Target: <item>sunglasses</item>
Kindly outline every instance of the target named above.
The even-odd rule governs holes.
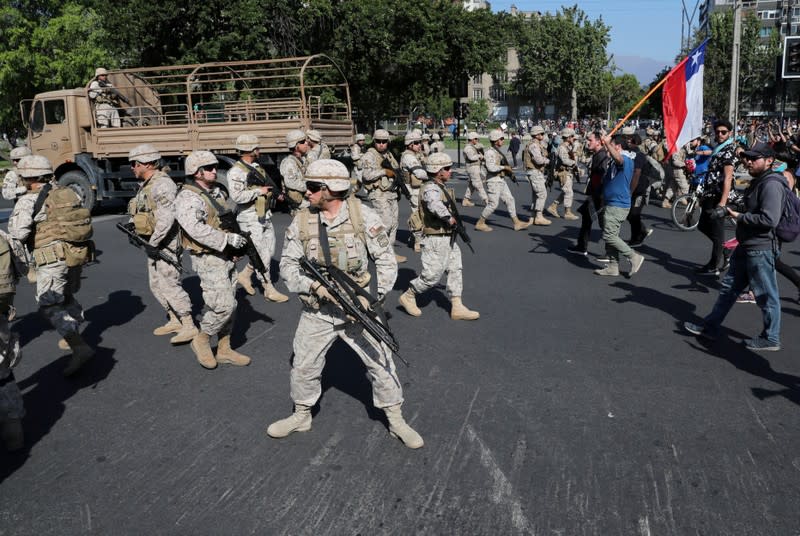
[[[387,144],[388,142],[388,140],[375,140],[375,143],[378,144]]]
[[[208,165],[204,166],[201,166],[199,169],[205,172],[211,172],[216,171],[217,167],[216,165]]]
[[[754,156],[742,155],[742,159],[748,161],[755,161],[764,158],[764,156]]]
[[[727,134],[731,131],[727,130],[715,130],[716,134]]]
[[[320,190],[325,189],[327,188],[325,184],[318,182],[307,182],[306,185],[307,190],[313,193],[319,192]]]
[[[442,168],[441,169],[445,171],[450,171],[452,167],[453,166],[447,166]]]

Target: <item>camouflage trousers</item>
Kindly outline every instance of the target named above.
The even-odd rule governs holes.
[[[257,278],[262,284],[271,282],[270,271],[272,258],[275,252],[276,242],[276,238],[274,228],[270,217],[268,216],[260,221],[254,209],[249,209],[237,215],[237,221],[239,224],[241,231],[250,233],[250,239],[263,263],[265,268],[265,275],[256,271]]]
[[[37,267],[36,298],[41,313],[62,337],[69,334],[78,333],[81,324],[84,320],[82,307],[74,297],[80,288],[81,267],[67,267],[64,260]]]
[[[419,206],[420,188],[414,188],[409,186],[410,193],[411,193],[409,201],[410,207],[410,212],[412,215],[418,211]],[[423,234],[421,230],[415,231],[411,230],[412,234],[413,234],[415,243],[421,243],[423,238]],[[411,223],[409,219],[409,230],[411,227]]]
[[[236,285],[236,272],[234,263],[216,254],[191,254],[193,270],[199,275],[205,309],[200,320],[200,330],[210,336],[218,334],[222,336],[230,334],[237,302],[235,297]]]
[[[120,116],[117,108],[110,104],[104,103],[96,104],[96,114],[98,126],[101,128],[114,127],[120,127],[121,123]]]
[[[559,171],[556,175],[561,185],[561,192],[557,200],[558,203],[562,204],[566,208],[571,208],[574,199],[573,186],[573,174],[567,171]]]
[[[488,200],[486,206],[481,213],[482,218],[487,219],[492,215],[499,205],[500,201],[504,203],[511,218],[516,218],[517,214],[516,211],[515,200],[504,178],[498,177],[494,177],[487,180],[487,188]]]
[[[488,199],[484,185],[480,165],[476,166],[467,166],[468,182],[466,191],[464,195],[464,199],[471,200],[472,193],[476,192],[479,198],[483,203],[484,205],[488,204]]]
[[[376,408],[386,408],[403,402],[403,392],[395,367],[390,349],[384,344],[374,340],[359,324],[347,322],[337,314],[332,316],[320,311],[304,310],[301,315],[293,343],[293,358],[290,376],[290,395],[295,404],[314,406],[321,394],[321,375],[326,362],[325,357],[332,344],[340,338],[354,350],[367,368],[367,376],[372,385],[373,403]],[[333,308],[328,304],[323,310]]]
[[[671,178],[667,177],[667,187],[664,195],[664,199],[671,200],[676,198],[689,192],[689,184],[684,171],[682,168],[673,168],[673,172]]]
[[[461,297],[463,288],[462,269],[462,260],[460,248],[455,241],[451,246],[451,238],[447,235],[428,235],[423,238],[421,246],[421,254],[422,270],[419,276],[409,283],[416,294],[420,294],[433,287],[440,281],[443,275],[447,272],[446,291],[450,297]]]
[[[538,212],[542,212],[545,207],[547,196],[546,178],[543,172],[534,168],[527,171],[527,178],[531,185],[534,194],[533,211]]]
[[[167,311],[172,311],[179,317],[187,316],[191,314],[191,301],[187,293],[182,286],[181,281],[181,274],[175,267],[168,263],[161,260],[155,260],[148,258],[148,274],[149,286],[154,296],[161,306]]]
[[[8,345],[11,335],[8,319],[6,314],[0,314],[0,344],[3,348],[0,351],[0,421],[7,419],[20,419],[25,415],[23,399],[12,372],[10,368],[10,363],[15,357],[7,354],[6,349]]]
[[[399,213],[397,195],[395,192],[384,192],[377,188],[370,191],[368,195],[368,199],[372,207],[379,215],[389,237],[389,244],[394,247],[398,225]]]

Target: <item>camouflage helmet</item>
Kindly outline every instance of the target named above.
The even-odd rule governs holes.
[[[38,155],[30,155],[22,157],[17,165],[17,171],[18,175],[24,178],[34,178],[52,175],[53,171],[52,165],[46,157]]]
[[[241,134],[236,138],[235,143],[235,147],[238,151],[245,152],[251,152],[259,147],[259,140],[257,136],[250,134]]]
[[[478,133],[473,131],[472,132],[468,132],[467,136],[467,140],[469,140],[478,139],[479,137]]]
[[[437,174],[441,169],[452,165],[452,159],[447,153],[441,152],[437,152],[428,156],[426,162],[425,167],[428,174]]]
[[[305,132],[298,129],[294,129],[289,131],[286,135],[286,139],[287,145],[290,150],[295,148],[296,145],[305,141],[307,137]]]
[[[648,136],[655,136],[659,134],[659,131],[653,128],[649,127],[646,130],[647,137]]]
[[[31,150],[26,146],[19,146],[21,147],[16,147],[11,150],[9,156],[10,160],[19,160],[26,156],[31,156],[32,154]]]
[[[536,125],[532,127],[531,131],[531,135],[536,136],[534,135],[545,134],[545,132],[544,128],[540,125]]]
[[[440,139],[440,137],[438,133],[434,133],[432,136],[432,140],[435,141],[439,141]]]
[[[500,129],[494,129],[490,131],[489,136],[489,141],[494,142],[505,138],[503,131]]]
[[[322,137],[321,133],[317,130],[316,129],[312,129],[307,131],[307,138],[316,143],[320,143],[322,141]]]
[[[350,190],[350,175],[346,166],[337,160],[329,159],[320,159],[311,163],[306,170],[304,177],[306,181],[317,182],[323,182],[329,190],[338,192]]]
[[[365,141],[365,135],[363,134],[356,134],[355,137],[355,142],[361,141]]]
[[[562,138],[566,138],[571,137],[575,135],[575,133],[574,129],[568,127],[563,129],[562,130],[560,134]]]
[[[426,133],[422,135],[422,140],[427,141],[429,141],[431,138],[430,134]]]
[[[131,162],[135,162],[148,163],[157,161],[161,159],[161,156],[158,150],[151,144],[140,144],[131,149],[128,156],[128,160]]]
[[[415,142],[421,142],[421,136],[419,131],[413,130],[406,133],[404,140],[404,145],[407,146]]]
[[[374,142],[374,140],[384,140],[388,141],[392,138],[391,137],[388,131],[384,129],[379,129],[375,130],[372,137]]]
[[[635,128],[632,126],[622,127],[621,134],[624,135],[634,135],[635,133]]]
[[[204,150],[192,151],[186,158],[185,163],[185,174],[188,176],[194,176],[200,167],[210,165],[218,165],[218,160],[212,152]]]
[[[104,68],[100,67],[101,68],[96,68],[95,73],[95,77],[97,77],[103,75],[108,75],[108,71]]]

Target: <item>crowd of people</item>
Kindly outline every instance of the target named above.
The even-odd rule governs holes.
[[[260,164],[259,138],[244,133],[235,140],[239,158],[227,169],[227,188],[217,182],[220,157],[208,151],[197,150],[186,156],[182,181],[176,182],[162,167],[160,151],[148,143],[132,147],[127,158],[140,187],[128,206],[130,229],[146,249],[149,287],[164,312],[165,322],[153,329],[154,336],[169,336],[172,344],[189,343],[199,365],[210,370],[222,365],[245,366],[252,360],[232,347],[230,337],[237,307],[236,286],[255,296],[254,276],[268,302],[284,303],[290,298],[276,287],[278,277],[304,304],[293,342],[289,390],[295,411],[266,428],[271,437],[280,438],[312,428],[311,410],[320,397],[325,356],[336,338],[344,340],[362,360],[373,388],[373,405],[386,413],[389,433],[410,448],[421,448],[425,441],[402,417],[403,391],[394,362],[392,342],[373,328],[385,324],[382,307],[397,278],[398,264],[408,260],[394,251],[403,193],[412,211],[406,224],[423,269],[398,296],[400,308],[414,318],[424,314],[416,299],[444,279],[453,321],[476,321],[481,314],[463,304],[463,266],[459,242],[468,239],[452,186],[453,162],[441,141],[416,129],[405,133],[399,160],[389,149],[391,133],[377,128],[370,138],[358,133],[350,150],[351,170],[335,158],[317,130],[292,130],[284,137],[289,154],[280,162],[281,185],[274,183]],[[706,183],[699,229],[711,242],[709,262],[697,269],[699,275],[724,275],[718,303],[702,322],[686,322],[685,330],[705,338],[715,337],[728,310],[748,290],[764,313],[764,331],[744,344],[751,350],[780,350],[780,309],[775,272],[782,271],[800,290],[800,278],[779,259],[780,243],[775,233],[787,195],[793,195],[799,149],[791,132],[769,130],[767,141],[755,127],[752,140],[737,140],[730,122],[713,122],[713,141],[700,136],[670,153],[658,129],[648,128],[644,139],[633,125],[611,135],[600,129],[532,125],[515,144],[533,195],[530,218],[520,218],[508,180],[515,180],[516,155],[505,152],[506,131],[493,129],[484,148],[477,132],[468,132],[463,153],[468,186],[460,204],[465,207],[483,206],[473,230],[491,233],[490,221],[502,200],[516,231],[553,224],[548,217],[580,222],[578,240],[567,252],[587,256],[592,225],[600,225],[605,250],[597,276],[618,277],[623,257],[633,276],[646,260],[637,250],[652,233],[640,217],[658,181],[662,207],[668,208],[689,192],[695,175],[702,174]],[[3,179],[3,197],[16,200],[6,233],[0,233],[0,432],[8,449],[21,448],[24,407],[11,370],[20,353],[10,326],[16,280],[25,275],[36,284],[36,298],[41,314],[61,335],[58,346],[72,353],[64,374],[76,375],[95,353],[79,334],[84,315],[77,299],[82,266],[94,258],[90,214],[70,188],[58,186],[50,161],[19,146],[11,154],[14,169]],[[187,251],[200,282],[204,312],[196,324],[180,270],[182,254]],[[287,203],[294,217],[284,236],[277,275],[270,268],[278,239],[271,217],[275,201]],[[742,161],[752,179],[743,193],[734,189],[734,172]],[[586,177],[586,199],[574,210],[573,186]],[[736,223],[736,248],[726,248],[725,217]],[[375,295],[370,294],[370,261],[375,265]],[[245,255],[250,261],[238,272],[235,261]],[[630,223],[630,239],[621,239],[624,222]],[[560,193],[549,191],[558,182]]]

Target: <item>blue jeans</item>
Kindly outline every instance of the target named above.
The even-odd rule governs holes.
[[[763,312],[764,328],[760,336],[775,344],[780,345],[780,317],[781,313],[775,266],[777,252],[772,250],[747,250],[740,246],[734,250],[730,263],[730,268],[722,280],[720,294],[710,314],[705,317],[704,324],[709,333],[715,333],[741,293],[749,286],[756,298],[756,302]]]

